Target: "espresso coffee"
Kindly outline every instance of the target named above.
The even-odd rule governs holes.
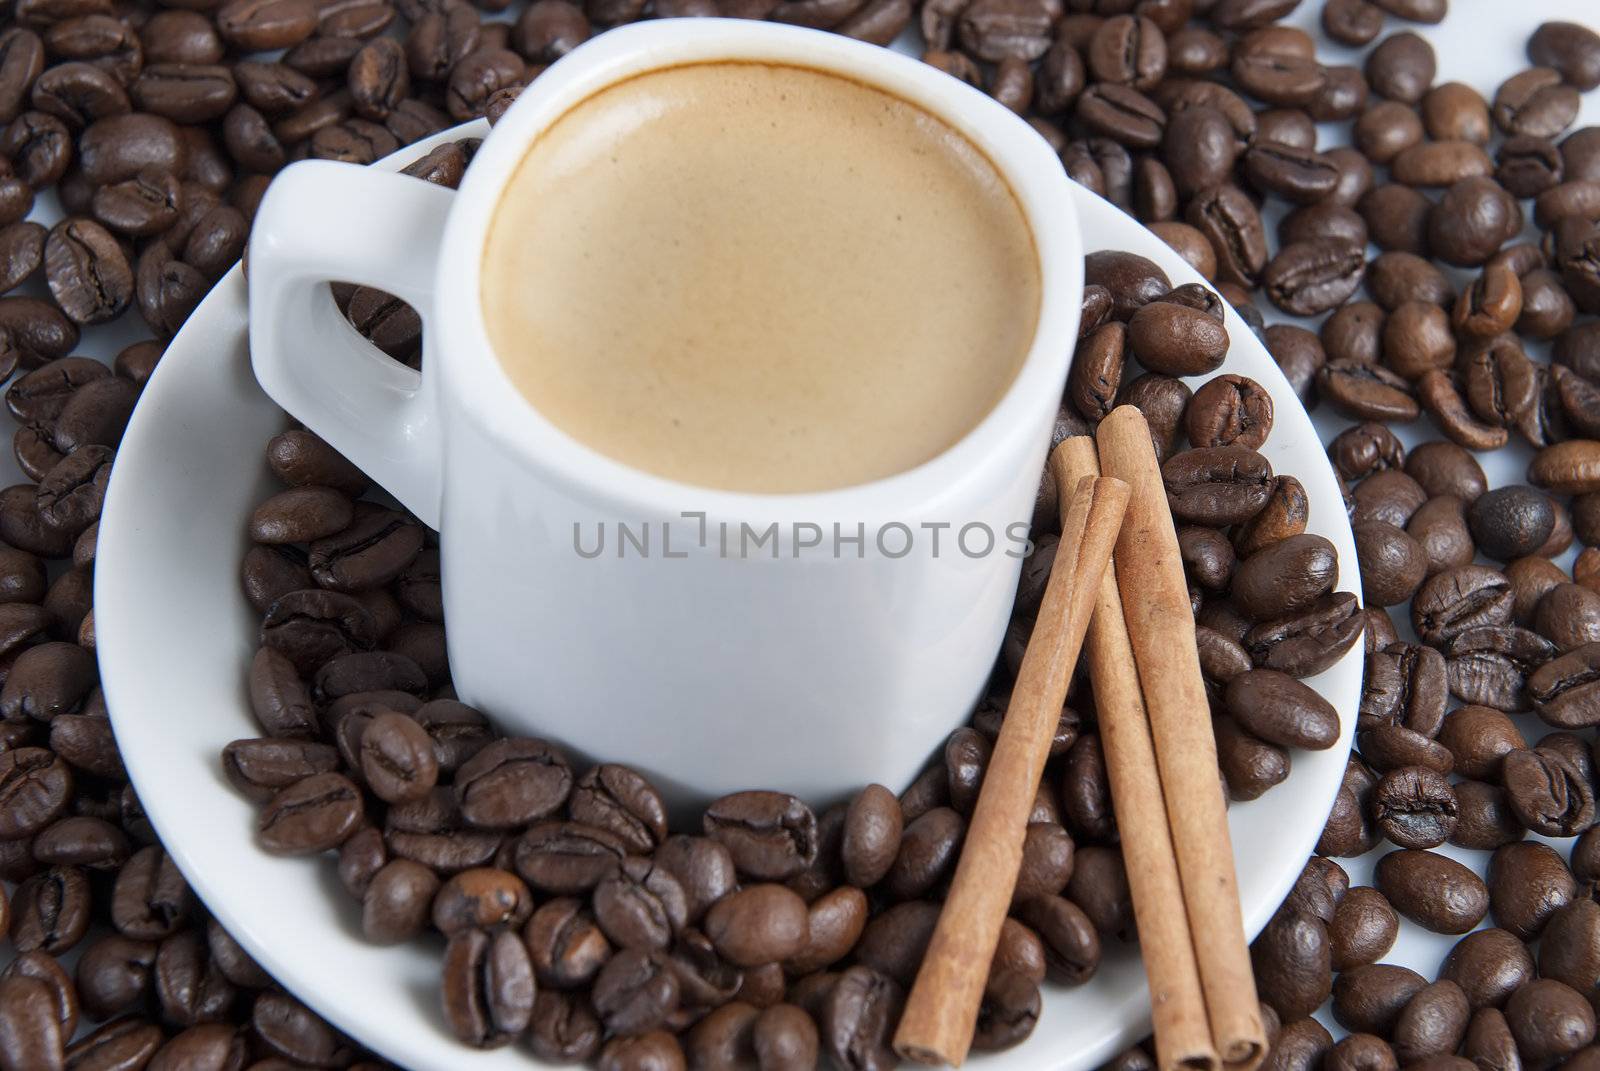
[[[1033,337],[1040,303],[1039,267],[1031,233],[1013,192],[988,158],[959,132],[914,104],[842,77],[792,66],[723,62],[655,70],[607,88],[574,107],[534,143],[502,195],[483,255],[482,305],[490,341],[510,379],[540,412],[574,439],[633,467],[694,485],[747,492],[815,492],[862,483],[914,468],[952,446],[990,411],[1015,377]]]

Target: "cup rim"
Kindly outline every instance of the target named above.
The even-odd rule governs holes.
[[[917,60],[874,45],[807,28],[727,18],[696,18],[637,23],[607,31],[556,62],[520,95],[476,153],[447,220],[438,264],[432,323],[427,323],[428,360],[441,368],[438,386],[482,432],[565,491],[589,500],[602,499],[624,521],[678,518],[688,508],[704,523],[787,523],[797,520],[867,526],[926,517],[959,520],[961,503],[994,478],[984,460],[1014,457],[1038,433],[1040,405],[1057,408],[1076,337],[1084,280],[1081,235],[1064,168],[1042,135],[992,98]],[[998,402],[950,448],[909,470],[843,488],[791,493],[743,492],[704,487],[636,469],[589,446],[551,422],[516,388],[496,357],[483,322],[480,287],[482,250],[499,197],[535,138],[579,103],[607,87],[651,70],[720,60],[783,63],[834,73],[888,91],[937,115],[982,149],[1012,188],[1034,239],[1039,264],[1041,303],[1033,339],[1018,371]]]

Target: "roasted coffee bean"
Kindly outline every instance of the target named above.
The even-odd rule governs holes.
[[[1152,261],[1136,254],[1113,251],[1098,251],[1085,256],[1085,282],[1087,286],[1104,286],[1113,298],[1112,317],[1127,323],[1141,307],[1162,297],[1172,291],[1172,285],[1165,272]]]
[[[1519,840],[1525,835],[1525,829],[1512,811],[1505,792],[1500,786],[1479,781],[1460,781],[1453,786],[1457,796],[1459,817],[1451,842],[1461,847],[1485,850]]]
[[[1394,1056],[1410,1064],[1434,1057],[1449,1056],[1456,1051],[1467,1031],[1471,1009],[1464,992],[1455,982],[1439,981],[1420,989],[1410,1000],[1395,1023],[1394,1034]]]
[[[1377,886],[1399,913],[1427,929],[1441,933],[1463,933],[1474,927],[1488,912],[1489,900],[1487,888],[1478,876],[1458,862],[1429,851],[1407,849],[1389,853],[1378,862],[1375,877]]]
[[[1234,605],[1252,620],[1264,620],[1293,614],[1308,608],[1332,589],[1337,577],[1337,560],[1332,544],[1320,535],[1304,534],[1289,537],[1268,545],[1240,563],[1233,577],[1232,593]]]
[[[869,785],[852,800],[845,822],[841,852],[845,874],[851,884],[864,888],[874,885],[888,875],[899,849],[904,823],[900,802],[881,785]]]
[[[1272,469],[1266,458],[1240,445],[1186,451],[1170,458],[1163,466],[1163,476],[1172,510],[1179,521],[1221,527],[1246,521],[1264,506],[1271,490]]]
[[[1407,252],[1390,252],[1379,255],[1369,266],[1366,283],[1375,301],[1387,311],[1392,311],[1404,302],[1417,301],[1443,306],[1453,306],[1456,294],[1450,282],[1433,262]]]
[[[1503,1014],[1496,1008],[1480,1008],[1473,1013],[1469,1022],[1462,1049],[1463,1055],[1479,1066],[1502,1068],[1518,1068],[1521,1062],[1512,1036]]]
[[[1363,362],[1331,359],[1317,374],[1317,384],[1320,396],[1352,419],[1402,422],[1415,419],[1420,413],[1420,408],[1405,380],[1383,367]]]
[[[1559,493],[1570,494],[1583,494],[1600,491],[1600,441],[1575,439],[1570,441],[1547,446],[1538,453],[1530,464],[1528,474],[1531,482]]]
[[[808,908],[807,943],[803,950],[786,962],[785,969],[791,974],[805,974],[828,967],[844,959],[857,944],[867,923],[868,903],[864,892],[852,886],[840,886],[812,902]]]
[[[1343,303],[1360,284],[1365,273],[1366,263],[1361,247],[1338,239],[1321,238],[1287,245],[1267,264],[1261,280],[1269,299],[1279,308],[1293,315],[1308,316],[1324,312]]]
[[[596,887],[593,898],[595,916],[605,934],[616,946],[624,948],[664,949],[669,946],[675,933],[687,924],[687,907],[683,889],[670,870],[644,859],[630,859],[613,875],[601,881]],[[708,929],[716,916],[714,911],[708,918]]]
[[[40,979],[18,975],[0,980],[0,1061],[9,1068],[36,1068],[47,1071],[64,1067],[64,1047],[66,1039],[56,1016],[49,985]]]
[[[27,878],[17,886],[11,898],[11,940],[17,951],[25,953],[41,951],[52,956],[60,956],[76,946],[85,936],[91,920],[92,896],[87,871],[75,866],[55,866]]]
[[[1507,335],[1501,335],[1468,347],[1462,355],[1467,400],[1476,415],[1493,426],[1521,426],[1536,401],[1540,386],[1535,368],[1515,339]]]
[[[1315,334],[1295,325],[1280,324],[1268,326],[1264,334],[1264,343],[1299,398],[1306,404],[1314,404],[1315,375],[1326,362],[1327,356],[1322,344]]]
[[[1383,521],[1366,521],[1353,527],[1361,567],[1364,600],[1368,606],[1391,606],[1406,602],[1418,589],[1428,574],[1430,565],[1428,550],[1407,532]]]
[[[1068,380],[1067,394],[1077,411],[1087,420],[1098,421],[1108,414],[1115,405],[1126,359],[1127,345],[1127,327],[1120,322],[1112,321],[1101,326],[1079,342]]]
[[[612,954],[612,947],[591,913],[577,899],[557,898],[542,905],[532,914],[523,933],[538,982],[542,985],[564,989],[588,984]]]
[[[254,1034],[267,1049],[282,1059],[313,1066],[340,1065],[353,1057],[350,1045],[329,1025],[308,1008],[287,994],[267,991],[257,998],[251,1010],[250,1025]]]
[[[1116,400],[1119,405],[1132,405],[1141,410],[1150,426],[1158,460],[1165,461],[1172,453],[1186,408],[1192,396],[1190,389],[1179,379],[1156,373],[1145,373],[1124,386]]]
[[[453,788],[463,816],[471,825],[487,829],[509,829],[523,826],[551,814],[567,802],[574,779],[564,756],[549,743],[531,738],[508,738],[491,743],[462,764],[456,773]]]
[[[1371,887],[1363,886],[1350,889],[1338,906],[1328,927],[1332,968],[1337,971],[1344,971],[1378,961],[1390,950],[1398,933],[1398,917],[1381,892]]]
[[[1349,481],[1357,481],[1382,470],[1402,468],[1406,458],[1405,448],[1398,438],[1384,425],[1368,422],[1348,428],[1338,434],[1328,445],[1328,454],[1340,476]]]
[[[1330,1071],[1351,1071],[1355,1068],[1398,1068],[1393,1048],[1382,1039],[1370,1034],[1355,1033],[1337,1042],[1327,1053],[1322,1065]]]
[[[445,1018],[455,1036],[464,1043],[481,1049],[505,1045],[527,1028],[533,1013],[535,982],[527,950],[518,935],[504,931],[492,934],[482,930],[470,930],[452,938],[446,948],[443,969],[442,999]]]
[[[133,940],[114,933],[96,940],[86,946],[75,968],[75,989],[85,1012],[96,1019],[108,1019],[138,1009],[151,995],[151,979],[158,947],[155,942]]]
[[[413,562],[422,549],[424,537],[422,527],[402,514],[384,509],[357,511],[354,521],[340,533],[311,542],[308,558],[313,576],[320,586],[336,591],[349,592],[368,591],[392,582]]]
[[[277,494],[258,505],[251,515],[250,535],[256,542],[268,544],[307,542],[337,533],[348,526],[354,515],[351,501],[338,491],[323,487],[299,487]]]
[[[1505,1007],[1505,1016],[1519,1051],[1525,1059],[1535,1064],[1563,1057],[1589,1044],[1594,1039],[1596,1027],[1595,1013],[1584,997],[1564,984],[1553,979],[1538,979],[1528,983],[1511,995]]]
[[[819,1019],[823,1049],[838,1066],[853,1071],[880,1071],[895,1066],[897,1059],[890,1045],[904,1001],[902,990],[894,981],[866,967],[855,966],[842,973],[824,1001]]]
[[[1322,6],[1321,24],[1325,32],[1334,40],[1349,46],[1363,46],[1376,39],[1382,29],[1384,21],[1383,11],[1368,0],[1330,0]]]
[[[1244,645],[1258,667],[1280,671],[1294,677],[1305,677],[1319,673],[1333,665],[1359,638],[1364,621],[1355,596],[1343,591],[1322,597],[1303,611],[1261,622],[1250,629],[1244,637]]]
[[[647,1033],[665,1023],[678,1006],[680,993],[677,977],[663,952],[646,953],[639,950],[622,950],[609,960],[596,979],[592,992],[594,1010],[609,1033],[622,1036],[636,1036]]]
[[[63,454],[69,454],[82,447],[97,445],[114,448],[119,444],[138,394],[138,389],[126,380],[112,377],[96,380],[79,388],[65,404],[56,419],[53,432],[53,446]]]
[[[1556,587],[1569,581],[1568,575],[1547,559],[1535,556],[1529,556],[1507,563],[1505,574],[1512,587],[1514,598],[1512,619],[1519,625],[1530,626],[1534,623],[1538,605],[1544,596]]]
[[[1503,574],[1481,566],[1467,565],[1438,574],[1425,582],[1412,602],[1412,622],[1419,636],[1427,643],[1441,644],[1470,629],[1482,627],[1503,625],[1509,622],[1512,604],[1512,592]]]
[[[1418,766],[1391,770],[1381,778],[1372,796],[1373,819],[1385,837],[1402,848],[1432,848],[1441,845],[1453,834],[1459,816],[1457,799],[1449,783],[1444,776],[1433,770]]]
[[[1437,258],[1458,266],[1474,266],[1482,264],[1492,256],[1503,242],[1515,236],[1523,225],[1521,212],[1514,198],[1490,176],[1473,175],[1452,183],[1429,214],[1428,231],[1430,250]]]
[[[32,847],[34,858],[40,863],[51,866],[74,866],[96,871],[114,871],[128,859],[130,848],[126,835],[118,827],[103,819],[89,816],[62,818],[42,832],[34,839]]]
[[[951,803],[961,814],[969,816],[976,802],[991,752],[991,746],[987,738],[973,728],[959,729],[948,738],[944,751],[944,757],[950,790]]]
[[[887,976],[899,984],[909,986],[914,981],[938,918],[937,906],[927,901],[915,900],[898,903],[871,920],[865,928],[855,952],[857,962]]]
[[[1226,591],[1231,584],[1237,565],[1237,556],[1233,546],[1221,531],[1208,527],[1185,525],[1177,530],[1180,553],[1187,571],[1192,581],[1208,591]]]
[[[1505,710],[1524,710],[1530,704],[1525,691],[1527,675],[1557,655],[1556,648],[1547,639],[1514,625],[1470,630],[1452,639],[1446,650],[1449,657],[1448,676],[1452,693],[1464,701]]]
[[[1219,274],[1224,280],[1246,286],[1255,286],[1267,262],[1268,255],[1265,232],[1258,209],[1241,190],[1230,184],[1224,183],[1201,190],[1190,202],[1184,218],[1204,234],[1217,253]]]
[[[947,807],[936,807],[906,824],[897,855],[885,880],[887,889],[898,898],[909,898],[924,895],[952,872],[965,831],[965,822],[957,812]]]
[[[1213,377],[1194,395],[1185,411],[1185,429],[1191,443],[1197,447],[1239,446],[1254,450],[1264,444],[1271,430],[1273,419],[1273,408],[1270,395],[1253,380],[1236,374]]]
[[[1309,504],[1304,487],[1293,476],[1279,475],[1272,478],[1266,503],[1253,517],[1236,528],[1234,539],[1235,551],[1246,558],[1254,556],[1273,544],[1304,534],[1309,518]]]
[[[154,987],[163,1018],[182,1027],[222,1021],[226,1018],[238,995],[237,991],[211,960],[203,935],[196,929],[179,932],[162,942],[157,953],[154,971]]]
[[[30,836],[42,830],[64,814],[73,797],[74,779],[70,770],[54,753],[42,748],[24,747],[0,752],[0,813],[0,839],[14,840]]]
[[[1326,1028],[1313,1018],[1307,1017],[1284,1025],[1271,1040],[1269,1052],[1262,1066],[1270,1071],[1303,1071],[1320,1065],[1326,1052],[1335,1044]],[[1135,1067],[1131,1071],[1148,1071]]]
[[[1577,728],[1600,723],[1600,644],[1589,643],[1576,648],[1540,667],[1527,678],[1527,694],[1539,716],[1550,724],[1567,728]]]
[[[219,32],[226,42],[244,52],[259,52],[287,48],[309,37],[317,29],[317,15],[315,7],[304,0],[229,0],[217,9],[216,19]]]
[[[132,940],[157,941],[167,938],[187,924],[194,907],[194,900],[188,886],[172,861],[159,846],[152,845],[137,851],[117,874],[111,900],[111,920],[118,932]]]
[[[1313,1012],[1332,992],[1331,949],[1326,925],[1318,918],[1295,912],[1277,914],[1251,945],[1252,965],[1265,1000],[1285,1019],[1293,1020]]]
[[[505,927],[519,928],[532,913],[532,898],[523,882],[515,874],[495,868],[472,868],[453,875],[438,891],[432,902],[432,921],[435,928],[449,938],[473,929],[493,930]]]
[[[1476,450],[1493,450],[1505,445],[1509,436],[1503,427],[1479,421],[1469,409],[1458,377],[1440,369],[1431,369],[1422,374],[1416,385],[1417,395],[1423,407],[1433,418],[1440,431],[1454,443]]]
[[[1374,770],[1384,773],[1410,766],[1420,766],[1446,775],[1453,770],[1453,757],[1447,748],[1424,735],[1398,724],[1386,723],[1360,731],[1359,742],[1363,757]]]
[[[1427,221],[1433,202],[1418,190],[1398,183],[1386,183],[1371,190],[1359,199],[1356,207],[1367,225],[1372,242],[1387,252],[1405,255],[1427,253]]]
[[[626,767],[610,764],[603,764],[592,768],[578,781],[569,804],[569,812],[575,820],[610,830],[637,852],[649,852],[666,838],[667,824],[664,803],[651,784],[639,774]]]
[[[729,850],[740,872],[756,879],[779,880],[792,876],[815,861],[817,852],[817,824],[813,812],[796,798],[781,793],[753,791],[732,794],[712,803],[705,811],[704,828],[707,835],[722,842]]]
[[[1534,613],[1533,626],[1563,652],[1573,651],[1590,643],[1600,641],[1600,594],[1585,585],[1559,582],[1540,598]]]
[[[1552,836],[1572,836],[1594,824],[1595,810],[1593,790],[1581,773],[1564,756],[1553,750],[1536,748],[1512,751],[1503,758],[1502,775],[1510,807],[1522,823],[1536,832]]]
[[[285,655],[300,672],[312,672],[324,662],[340,654],[371,649],[377,638],[372,616],[364,606],[348,595],[314,589],[287,593],[278,599],[267,611],[261,627],[261,643]]]
[[[270,853],[287,855],[314,854],[336,847],[352,833],[361,819],[362,809],[360,790],[346,778],[334,773],[319,773],[306,778],[280,791],[263,809],[258,827],[258,842]]]
[[[1550,68],[1535,67],[1513,76],[1500,85],[1493,100],[1492,114],[1496,124],[1505,134],[1540,137],[1555,137],[1564,131],[1578,115],[1579,95],[1576,89],[1563,83],[1560,72]]]
[[[571,895],[588,892],[602,880],[616,871],[626,853],[625,844],[608,831],[574,822],[545,821],[533,825],[516,841],[513,857],[516,871],[532,887],[557,895]]]
[[[754,1066],[754,1026],[762,1011],[743,1001],[733,1001],[715,1009],[698,1022],[687,1034],[684,1042],[688,1059],[697,1067],[723,1067]]]
[[[1581,992],[1587,992],[1600,978],[1600,958],[1596,957],[1594,937],[1600,924],[1600,906],[1592,898],[1580,896],[1554,911],[1546,923],[1538,957],[1538,968],[1541,976],[1555,979]]]
[[[1527,746],[1521,734],[1509,717],[1497,710],[1481,706],[1467,706],[1454,711],[1444,719],[1438,738],[1453,754],[1456,772],[1466,777],[1480,779],[1498,779],[1502,760],[1507,754]]]
[[[1332,1012],[1335,1020],[1349,1031],[1390,1037],[1394,1025],[1406,1005],[1427,983],[1420,975],[1409,969],[1395,964],[1375,963],[1343,971],[1334,979]]]
[[[1219,761],[1230,798],[1238,800],[1257,799],[1269,789],[1285,780],[1289,774],[1290,762],[1288,752],[1283,748],[1265,741],[1243,730],[1232,718],[1221,717],[1212,719]]]
[[[1577,890],[1576,882],[1561,857],[1546,845],[1527,841],[1499,847],[1491,858],[1487,876],[1490,893],[1490,910],[1495,923],[1525,941],[1536,939],[1551,916],[1571,902]]]
[[[1534,977],[1534,962],[1526,947],[1515,937],[1502,929],[1490,928],[1466,936],[1455,945],[1440,968],[1440,979],[1453,981],[1460,985],[1473,1008],[1502,1007],[1510,996]]]
[[[1287,747],[1298,747],[1320,750],[1332,746],[1338,735],[1338,717],[1332,706],[1311,689],[1286,674],[1268,669],[1257,669],[1235,676],[1226,687],[1226,704],[1229,714],[1246,729],[1267,741]]]
[[[438,778],[438,765],[432,738],[414,719],[403,714],[390,712],[377,715],[362,734],[360,750],[362,776],[368,788],[385,802],[396,803],[419,799],[431,791]]]
[[[1313,103],[1326,86],[1328,74],[1313,58],[1286,52],[1245,50],[1235,50],[1230,72],[1241,88],[1250,95],[1280,107],[1303,107]]]
[[[1422,301],[1405,301],[1395,307],[1385,321],[1382,338],[1382,351],[1385,366],[1408,381],[1417,382],[1427,371],[1449,368],[1456,354],[1456,345],[1445,310],[1433,303]]]
[[[1435,87],[1426,94],[1421,103],[1423,123],[1429,137],[1436,141],[1461,140],[1483,145],[1489,141],[1491,125],[1487,103],[1475,89],[1460,82],[1450,82]]]
[[[1130,86],[1106,82],[1092,84],[1077,97],[1074,113],[1081,124],[1093,134],[1106,138],[1129,149],[1153,149],[1161,143],[1166,117],[1165,112],[1146,96]]]
[[[1091,845],[1078,850],[1072,877],[1065,892],[1066,897],[1078,905],[1090,919],[1100,934],[1124,936],[1132,933],[1133,924],[1132,903],[1121,853],[1113,849]]]
[[[1404,468],[1407,474],[1416,479],[1430,497],[1453,495],[1468,503],[1475,500],[1488,486],[1481,468],[1471,454],[1455,444],[1446,442],[1428,442],[1417,447],[1408,454]]]
[[[1432,83],[1436,68],[1434,51],[1424,38],[1407,30],[1387,36],[1366,58],[1365,72],[1374,91],[1391,100],[1412,104],[1420,102]]]

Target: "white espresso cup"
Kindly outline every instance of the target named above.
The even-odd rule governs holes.
[[[250,346],[255,375],[274,401],[356,463],[422,521],[439,530],[450,667],[458,694],[510,734],[546,737],[585,757],[628,763],[645,772],[678,809],[742,788],[774,788],[825,804],[874,781],[902,790],[981,696],[1007,627],[1039,479],[1079,323],[1083,253],[1065,172],[1052,150],[1027,124],[987,96],[914,59],[828,33],[740,20],[671,18],[610,30],[562,59],[526,89],[479,148],[458,193],[403,175],[329,162],[298,162],[277,177],[258,210],[249,254]],[[755,494],[697,488],[625,466],[559,430],[516,389],[492,351],[481,311],[480,276],[487,231],[508,179],[538,137],[569,110],[605,87],[653,69],[728,59],[809,67],[880,88],[941,118],[985,153],[1015,192],[1036,246],[1042,297],[1035,336],[1015,379],[988,415],[951,447],[918,467],[867,483],[819,493]],[[333,280],[379,287],[418,308],[423,322],[423,368],[418,374],[380,353],[344,320],[326,285]]]

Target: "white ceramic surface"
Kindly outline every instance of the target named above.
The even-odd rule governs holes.
[[[361,941],[356,907],[339,887],[331,860],[286,860],[266,856],[250,840],[257,809],[226,785],[216,756],[229,739],[256,734],[244,695],[244,671],[255,644],[257,620],[236,590],[246,514],[270,488],[261,446],[286,420],[254,383],[246,350],[245,286],[237,269],[204,302],[164,356],[124,438],[100,531],[95,614],[103,677],[120,745],[147,811],[181,868],[222,923],[287,987],[359,1041],[415,1071],[526,1068],[532,1057],[520,1047],[482,1054],[465,1050],[445,1034],[438,1009],[439,946],[435,941],[382,949]],[[1230,810],[1247,930],[1257,932],[1287,890],[1318,834],[1344,766],[1360,684],[1360,648],[1312,682],[1342,713],[1342,735],[1330,752],[1296,754],[1290,779],[1262,799]],[[1091,984],[1072,990],[1047,986],[1042,1019],[1032,1039],[1011,1051],[971,1061],[981,1069],[1091,1068],[1147,1030],[1148,1011],[1142,969],[1133,950],[1117,946]],[[1311,529],[1333,539],[1342,559],[1341,589],[1356,588],[1355,555],[1336,486],[1315,430],[1270,359],[1231,310],[1228,322],[1234,345],[1224,370],[1252,376],[1268,387],[1277,401],[1277,424],[1264,451],[1279,469],[1303,480],[1312,503]],[[1178,283],[1198,279],[1174,254],[1131,219],[1074,187],[1086,248],[1136,250],[1160,262]],[[483,132],[479,123],[413,146],[381,166],[401,167],[440,140]]]
[[[964,720],[986,683],[1010,615],[1037,480],[1078,323],[1083,257],[1066,174],[1040,137],[992,99],[915,60],[833,34],[755,21],[673,19],[639,23],[600,35],[553,66],[519,98],[477,153],[459,194],[386,173],[326,162],[297,163],[278,177],[259,209],[251,245],[251,359],[266,392],[366,471],[439,532],[451,665],[459,694],[513,732],[548,735],[579,753],[638,765],[680,810],[756,784],[831,803],[871,780],[903,788],[942,739]],[[731,58],[802,65],[864,79],[943,118],[981,147],[1015,191],[1038,248],[1043,305],[1030,351],[1008,391],[973,431],[928,463],[881,480],[820,494],[753,495],[691,487],[629,468],[564,434],[530,405],[495,358],[482,322],[479,275],[486,232],[505,185],[535,139],[582,99],[644,70]],[[344,323],[325,282],[365,283],[404,297],[423,312],[425,353],[421,377],[385,359]],[[579,555],[574,535],[622,524],[656,533],[653,552]],[[737,550],[743,526],[777,534],[768,549]],[[831,532],[864,534],[866,544],[839,548]],[[926,533],[937,523],[951,534],[940,549]],[[830,533],[820,546],[802,549],[812,533]],[[676,549],[670,561],[661,550],[665,531]]]

